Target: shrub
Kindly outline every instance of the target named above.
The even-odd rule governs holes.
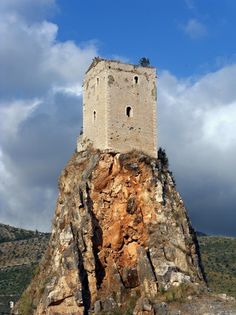
[[[149,67],[150,66],[150,62],[149,58],[143,57],[139,60],[139,65],[145,67]]]
[[[168,168],[169,164],[168,158],[166,153],[165,150],[160,147],[158,151],[158,158],[161,162],[163,166],[163,167]]]

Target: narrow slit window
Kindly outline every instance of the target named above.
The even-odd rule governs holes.
[[[126,116],[128,117],[132,117],[133,115],[132,109],[129,105],[127,108],[126,106]]]
[[[97,78],[97,86],[99,83],[99,78]]]
[[[97,120],[96,119],[97,114],[95,110],[93,113],[93,121]]]
[[[138,80],[139,80],[138,76],[135,76],[134,78],[135,84],[138,84]]]

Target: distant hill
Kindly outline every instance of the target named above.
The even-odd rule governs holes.
[[[209,286],[212,291],[218,293],[226,293],[236,298],[236,237],[211,236],[202,236],[198,238],[202,259],[207,277]]]
[[[201,236],[206,236],[208,235],[204,233],[199,231],[196,231],[196,233],[198,237]]]
[[[25,240],[30,238],[43,236],[47,235],[51,235],[48,233],[44,233],[36,231],[27,230],[10,226],[9,225],[1,224],[0,225],[0,243],[12,241],[21,240]]]
[[[50,235],[49,233],[43,233],[36,231],[31,231],[13,227],[8,225],[0,224],[0,313],[9,311],[9,301],[16,301],[22,293],[32,278],[34,271],[47,247]]]

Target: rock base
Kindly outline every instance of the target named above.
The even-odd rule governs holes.
[[[75,154],[62,173],[59,183],[59,195],[53,225],[53,229],[49,247],[41,263],[39,272],[25,293],[23,298],[30,300],[31,314],[112,314],[121,309],[129,315],[128,310],[138,314],[162,314],[161,298],[173,291],[173,296],[177,294],[189,294],[188,290],[196,292],[206,288],[203,275],[196,236],[192,228],[182,200],[176,189],[172,176],[162,162],[138,152],[131,152],[127,154],[100,152],[90,148]],[[19,311],[24,303],[22,299],[17,307]]]

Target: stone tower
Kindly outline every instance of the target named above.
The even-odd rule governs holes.
[[[95,58],[93,62],[86,73],[83,88],[83,140],[88,139],[92,142],[94,147],[103,150],[107,149],[112,151],[125,153],[134,149],[141,151],[153,157],[157,157],[157,131],[156,104],[157,100],[156,95],[156,73],[155,68],[126,64],[116,61]]]

